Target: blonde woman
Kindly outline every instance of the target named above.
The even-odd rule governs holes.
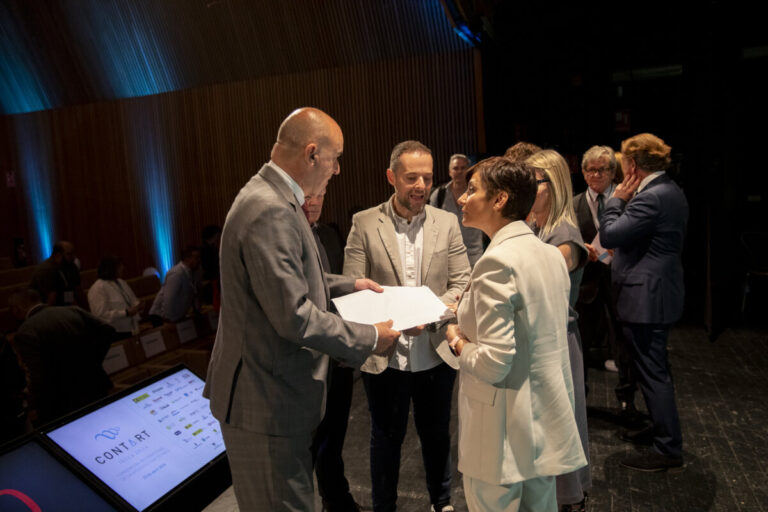
[[[458,326],[448,326],[447,338],[453,351],[459,358],[459,469],[462,473],[467,504],[470,511],[516,512],[520,511],[555,512],[557,508],[555,476],[582,468],[586,462],[575,420],[567,340],[568,297],[569,285],[568,273],[561,254],[537,238],[524,221],[536,197],[536,184],[532,171],[526,164],[496,156],[476,164],[466,192],[459,198],[464,225],[482,230],[492,241],[472,271],[470,283],[457,305]]]
[[[531,211],[530,221],[535,232],[541,240],[558,248],[563,257],[569,272],[570,282],[568,337],[568,346],[574,393],[575,414],[583,449],[588,458],[588,437],[584,380],[583,353],[574,306],[577,300],[584,267],[589,258],[577,225],[573,204],[570,171],[565,159],[555,150],[543,150],[529,157],[526,162],[534,168],[538,186],[536,200]],[[576,471],[557,477],[557,497],[561,512],[580,512],[585,510],[586,493],[591,487],[591,468],[587,466]]]

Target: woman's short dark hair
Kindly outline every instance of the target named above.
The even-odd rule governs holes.
[[[480,162],[472,167],[471,171],[479,176],[489,198],[502,191],[508,193],[508,199],[501,212],[503,217],[513,221],[525,219],[533,206],[537,192],[537,186],[535,173],[532,167],[523,162],[516,162],[506,157],[491,157]]]
[[[98,264],[97,271],[97,275],[99,279],[108,280],[114,280],[118,278],[118,270],[121,263],[121,259],[113,255],[107,255],[102,257]]]

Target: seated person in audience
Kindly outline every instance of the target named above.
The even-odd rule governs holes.
[[[0,334],[0,445],[24,434],[26,430],[26,410],[24,406],[24,396],[23,392],[27,385],[25,373],[19,364],[17,356],[10,344],[2,334]]]
[[[196,272],[200,265],[201,257],[199,248],[189,246],[183,250],[182,260],[168,271],[163,285],[156,296],[149,313],[154,325],[160,325],[161,321],[172,322],[177,322],[184,318],[192,307],[197,311],[200,305],[198,293],[200,285],[196,277]]]
[[[78,305],[87,309],[87,304],[81,286],[80,270],[75,262],[76,258],[73,244],[66,241],[59,241],[53,247],[51,256],[37,267],[30,282],[30,288],[37,290],[45,304],[52,305]]]
[[[464,154],[453,154],[449,161],[449,173],[451,181],[435,189],[430,196],[429,205],[451,212],[458,217],[463,241],[466,248],[470,266],[473,266],[483,253],[484,246],[483,241],[483,233],[479,230],[464,226],[461,222],[461,216],[458,198],[467,190],[467,171],[471,165],[469,160]]]
[[[111,381],[102,367],[103,360],[114,338],[115,332],[113,328],[79,307],[48,306],[42,303],[36,290],[28,289],[14,293],[9,301],[13,315],[22,322],[14,337],[14,345],[29,374],[29,389],[37,415],[36,425],[42,425],[101,398],[107,395],[112,386]]]
[[[102,258],[97,269],[98,278],[89,290],[87,296],[91,312],[96,316],[114,327],[117,332],[117,339],[123,339],[139,333],[140,314],[143,309],[143,304],[135,295],[132,289],[122,278],[122,274],[124,267],[120,259],[115,256],[108,255]]]

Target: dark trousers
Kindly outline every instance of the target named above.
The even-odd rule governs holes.
[[[353,368],[340,366],[336,361],[331,361],[331,367],[329,371],[329,386],[327,395],[325,415],[316,432],[312,447],[315,471],[317,478],[319,494],[330,511],[342,510],[355,510],[353,497],[350,493],[349,484],[344,473],[344,463],[342,457],[343,446],[347,429],[353,391]]]
[[[633,353],[633,363],[638,386],[643,394],[653,425],[654,448],[663,455],[678,457],[682,456],[682,437],[672,377],[668,361],[667,350],[668,326],[664,325],[626,323],[623,327],[625,337],[630,341]]]
[[[395,511],[400,462],[401,446],[406,433],[410,404],[413,400],[414,420],[421,444],[430,502],[438,507],[450,503],[451,466],[449,425],[453,388],[457,372],[444,363],[431,369],[419,372],[400,371],[390,368],[377,375],[363,373],[362,377],[368,399],[372,425],[370,454],[373,506],[375,512]]]
[[[600,264],[600,272],[593,272],[598,275],[589,283],[583,283],[582,288],[589,287],[592,293],[586,294],[582,293],[576,305],[576,309],[579,315],[578,324],[584,346],[585,362],[585,388],[586,386],[587,363],[586,359],[592,347],[596,348],[601,347],[606,339],[611,351],[611,355],[618,369],[618,382],[615,388],[615,393],[618,401],[633,405],[636,386],[631,360],[632,349],[628,340],[624,335],[615,310],[615,301],[611,286],[610,268]],[[585,301],[583,295],[589,295]]]

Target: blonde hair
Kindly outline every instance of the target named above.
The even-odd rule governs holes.
[[[668,169],[671,162],[671,147],[665,144],[663,140],[653,134],[647,133],[642,133],[626,139],[622,142],[621,149],[622,156],[633,159],[638,168],[648,172],[654,172]]]
[[[544,238],[563,221],[577,227],[575,212],[573,205],[570,170],[566,161],[559,153],[553,150],[542,150],[529,157],[526,162],[549,179],[551,197],[547,219],[544,226],[539,226],[539,238]]]

